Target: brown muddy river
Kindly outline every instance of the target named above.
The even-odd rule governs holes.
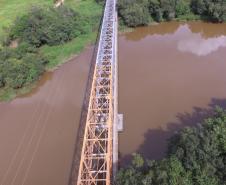
[[[167,139],[177,130],[188,125],[193,125],[197,122],[213,107],[218,104],[224,106],[226,105],[226,24],[211,24],[196,22],[185,24],[180,24],[176,23],[165,23],[148,27],[135,29],[133,32],[124,34],[119,38],[119,98],[120,112],[124,114],[124,131],[120,136],[120,149],[122,160],[120,161],[124,164],[132,152],[138,152],[151,159],[159,159],[163,157],[166,150]]]
[[[166,149],[166,140],[177,130],[187,125],[192,125],[206,115],[207,111],[218,104],[226,106],[226,24],[216,24],[194,23],[187,24],[171,23],[164,23],[158,25],[136,29],[132,32],[124,34],[119,37],[119,97],[120,113],[124,113],[124,132],[120,134],[120,151],[122,162],[127,160],[131,152],[139,152],[152,159],[158,159],[162,157]],[[70,172],[71,163],[78,126],[90,61],[93,49],[89,48],[78,57],[65,64],[53,73],[47,73],[40,82],[38,87],[32,93],[7,103],[0,103],[0,185],[67,185]]]
[[[88,75],[90,61],[92,54],[92,50],[90,47],[79,56],[65,64],[53,73],[47,73],[40,82],[39,87],[35,89],[32,93],[27,96],[18,98],[8,103],[0,103],[0,185],[67,185],[68,183],[75,141],[79,122],[82,103],[86,82]]]

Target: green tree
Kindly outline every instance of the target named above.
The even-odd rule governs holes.
[[[147,161],[143,163],[140,156],[134,158],[136,162],[127,168],[121,170],[117,179],[117,183],[120,185],[131,184],[134,182],[140,185],[216,185],[226,185],[226,111],[218,107],[215,112],[215,114],[204,121],[196,127],[189,127],[182,130],[182,131],[171,138],[169,146],[169,151],[167,157],[159,161]]]
[[[32,7],[29,13],[17,19],[14,25],[11,29],[10,36],[10,40],[19,39],[32,45],[39,47],[45,44],[51,45],[55,45],[60,44],[66,42],[79,35],[77,24],[77,22],[81,17],[73,10],[69,8],[63,7],[65,6],[61,6],[57,9],[53,8],[48,8]]]
[[[191,7],[194,13],[195,13],[204,17],[206,17],[210,20],[214,21],[215,22],[222,22],[226,21],[226,1],[224,0],[192,0],[191,3]]]
[[[129,1],[131,0],[120,0],[118,4],[119,13],[123,20],[125,24],[131,27],[134,27],[148,24],[150,19],[148,18],[150,17],[148,7],[148,1],[146,0],[135,0]]]
[[[0,87],[7,87],[17,89],[22,87],[26,84],[28,84],[38,79],[40,75],[44,72],[45,68],[45,65],[48,61],[41,55],[37,53],[37,49],[33,48],[33,47],[26,43],[22,43],[18,48],[8,48],[6,47],[0,50]]]
[[[169,21],[169,20],[173,20],[171,19],[175,18],[175,5],[176,3],[175,2],[177,1],[173,0],[160,0],[160,4],[163,14],[163,18]]]
[[[158,0],[150,0],[149,3],[149,10],[150,14],[153,18],[155,21],[159,22],[163,20],[163,16],[162,18],[163,15],[162,10],[160,5],[160,1]]]
[[[178,0],[176,3],[175,9],[176,15],[176,17],[181,17],[179,16],[185,15],[190,13],[190,4],[187,2],[183,0]]]

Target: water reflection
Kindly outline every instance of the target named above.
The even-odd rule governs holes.
[[[178,40],[177,49],[180,51],[185,52],[189,52],[199,56],[204,56],[219,49],[221,47],[226,47],[226,36],[219,36],[211,38],[206,38],[208,39],[203,38],[201,34],[199,33],[192,33],[192,31],[190,30],[188,25],[183,25],[182,27],[181,25],[175,33],[176,36],[178,32],[179,33],[182,33],[179,42]]]
[[[204,56],[209,54],[217,50],[221,47],[226,47],[226,24],[218,24],[196,23],[194,22],[181,24],[177,22],[173,22],[171,23],[166,23],[144,27],[139,28],[134,31],[130,33],[124,34],[126,40],[130,41],[134,41],[145,40],[146,37],[152,39],[154,36],[158,39],[166,40],[174,43],[177,45],[177,49],[182,52],[188,52],[198,56]],[[175,40],[177,41],[176,44]]]
[[[201,34],[203,38],[215,37],[223,35],[226,35],[226,25],[225,23],[221,24],[212,23],[196,22],[191,22],[187,24],[192,32],[195,33],[199,33]]]
[[[192,33],[196,33],[200,34],[203,38],[217,37],[219,36],[226,35],[226,23],[220,24],[219,24],[200,22],[196,21],[198,22],[181,23],[177,22],[167,22],[159,24],[148,26],[150,27],[140,27],[129,33],[122,34],[124,35],[126,40],[133,41],[137,41],[143,39],[148,36],[155,35],[163,36],[167,35],[171,35],[175,33],[181,26],[186,25]]]
[[[158,24],[147,27],[139,27],[132,31],[125,34],[122,35],[124,35],[126,40],[133,41],[138,41],[145,38],[145,37],[153,35],[163,35],[172,34],[177,30],[180,25],[176,22],[172,22],[171,24],[166,23]]]
[[[226,43],[226,24],[209,24],[200,22],[183,24],[173,22],[135,29],[132,33],[126,33],[119,37],[119,111],[124,114],[124,131],[120,136],[120,144],[119,148],[123,163],[127,160],[128,155],[134,152],[139,152],[152,159],[159,159],[164,156],[166,150],[167,140],[175,131],[185,126],[195,124],[202,116],[203,111],[209,110],[211,104],[225,104],[226,96],[226,75],[225,71],[226,67]]]

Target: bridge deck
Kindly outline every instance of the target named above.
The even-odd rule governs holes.
[[[117,144],[113,143],[118,141],[116,126],[118,118],[117,97],[117,57],[117,23],[116,0],[106,0],[104,14],[100,36],[99,44],[93,78],[89,102],[82,149],[77,182],[77,185],[110,185],[112,181],[113,165],[113,161],[116,162],[118,153]],[[113,151],[115,155],[113,158]]]

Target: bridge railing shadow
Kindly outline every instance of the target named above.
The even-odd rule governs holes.
[[[158,128],[156,129],[149,129],[144,135],[144,141],[138,148],[135,152],[136,153],[143,154],[141,155],[148,159],[158,160],[162,159],[167,153],[167,149],[169,138],[175,133],[188,126],[195,126],[199,123],[200,123],[206,118],[212,115],[214,110],[216,106],[219,106],[225,109],[226,109],[226,99],[221,99],[213,98],[207,108],[195,107],[193,109],[192,113],[182,112],[183,113],[178,113],[176,117],[178,121],[172,122],[167,123],[167,129]],[[130,164],[132,158],[132,154],[124,156],[120,156],[120,166],[125,166],[129,164]]]

